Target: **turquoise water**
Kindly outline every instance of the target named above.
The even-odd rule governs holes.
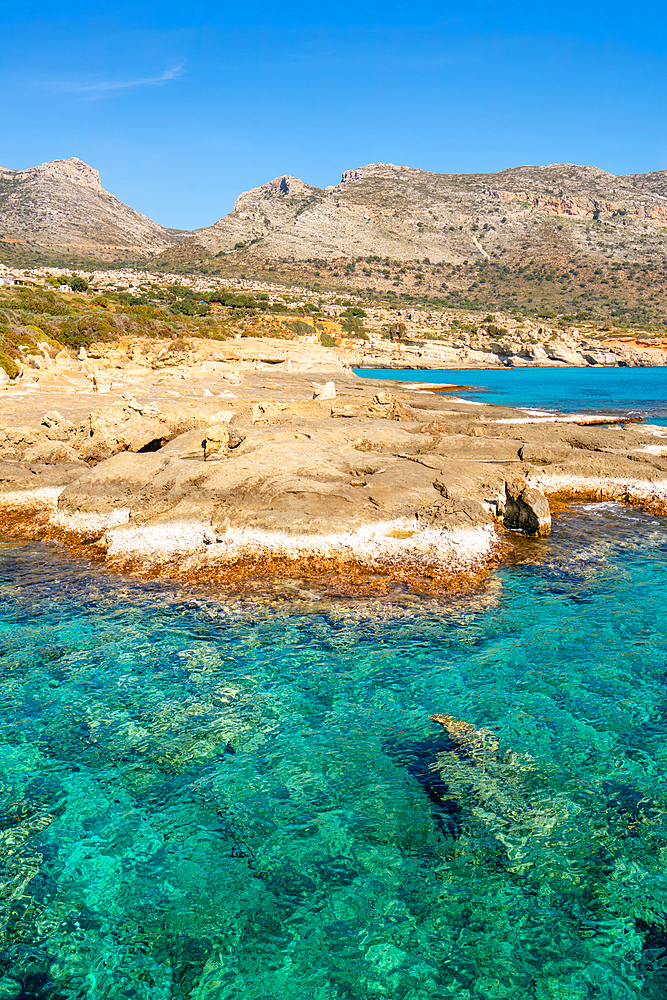
[[[605,368],[516,368],[427,371],[419,370],[355,369],[356,374],[371,378],[451,384],[469,387],[461,394],[464,398],[513,407],[529,407],[566,412],[585,411],[612,413],[627,413],[644,417],[652,423],[667,424],[667,367]]]
[[[292,600],[228,600],[108,576],[45,545],[4,543],[0,548],[1,780],[0,999],[94,998],[280,1000],[529,998],[656,997],[667,995],[667,687],[666,522],[617,504],[574,506],[547,541],[521,541],[518,559],[498,571],[478,597],[456,600],[331,600],[303,589]],[[452,740],[428,716],[438,711],[496,732],[500,744],[480,754]]]

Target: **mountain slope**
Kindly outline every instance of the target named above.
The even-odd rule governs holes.
[[[330,260],[376,256],[393,260],[462,263],[504,252],[514,253],[522,242],[530,249],[553,255],[588,253],[645,252],[645,234],[662,236],[667,222],[667,172],[617,177],[595,167],[566,164],[516,167],[493,174],[447,175],[388,164],[373,164],[345,172],[337,186],[320,190],[288,175],[240,195],[231,213],[212,226],[193,234],[176,250],[163,253],[162,260],[183,262],[242,251],[252,260]]]
[[[98,172],[77,158],[58,160],[20,171],[0,167],[0,240],[18,252],[30,253],[37,257],[45,252],[70,257],[112,261],[156,254],[179,241],[180,236],[167,230],[124,204],[102,188]]]

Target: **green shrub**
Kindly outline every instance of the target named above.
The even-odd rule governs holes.
[[[203,316],[210,313],[210,306],[203,304],[198,304],[188,298],[184,298],[179,301],[171,304],[169,308],[173,314],[191,316]]]
[[[403,339],[407,333],[407,329],[405,324],[401,322],[393,322],[383,327],[389,339],[393,341]]]
[[[2,367],[11,380],[18,377],[19,373],[19,368],[11,357],[7,354],[1,351],[0,352],[0,367]]]
[[[285,325],[294,333],[299,336],[316,335],[317,331],[313,325],[302,320],[293,320],[287,322]]]
[[[321,344],[325,347],[336,347],[336,341],[328,334],[324,330],[320,335],[320,340]]]
[[[269,308],[268,295],[261,295],[255,296],[243,294],[236,294],[223,289],[215,292],[207,297],[209,302],[213,302],[236,309],[255,310],[265,310]]]
[[[47,290],[34,290],[30,289],[20,293],[20,297],[9,302],[10,307],[24,311],[38,314],[65,315],[70,312],[69,305],[51,291]]]

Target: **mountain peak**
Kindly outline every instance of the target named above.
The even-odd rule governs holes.
[[[16,172],[27,177],[40,177],[67,182],[99,191],[101,187],[101,182],[99,172],[75,156],[68,159],[58,159]]]

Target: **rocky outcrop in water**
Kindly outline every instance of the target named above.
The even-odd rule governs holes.
[[[505,482],[504,524],[510,528],[517,528],[531,535],[548,536],[551,532],[551,516],[548,501],[541,491],[528,483],[524,478],[518,477],[511,483]]]
[[[8,530],[83,541],[112,566],[188,578],[244,581],[259,574],[304,575],[350,587],[404,585],[429,590],[478,579],[508,542],[502,525],[540,536],[549,533],[549,493],[642,501],[656,510],[667,510],[667,444],[660,430],[602,415],[551,418],[502,407],[469,403],[446,392],[356,378],[321,345],[296,345],[276,353],[270,368],[257,360],[273,348],[247,337],[228,346],[199,340],[195,360],[184,357],[168,368],[156,368],[130,344],[131,365],[122,366],[118,345],[91,361],[70,359],[67,369],[50,360],[33,381],[4,387],[0,394],[0,523]]]

